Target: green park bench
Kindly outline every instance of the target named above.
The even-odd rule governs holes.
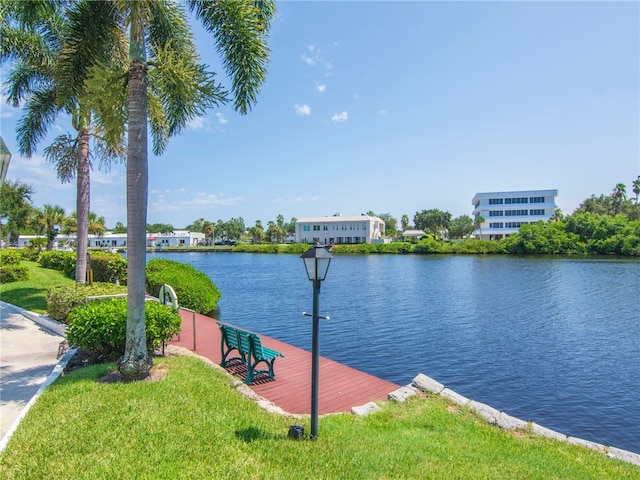
[[[275,379],[274,368],[275,359],[280,356],[285,357],[282,353],[263,346],[261,339],[257,334],[250,332],[220,322],[217,323],[221,331],[221,366],[225,368],[232,363],[239,361],[248,368],[245,383],[250,385],[257,375],[267,374],[270,379]],[[261,370],[257,370],[257,366],[264,362],[268,368]],[[231,356],[233,351],[237,352],[238,356]]]

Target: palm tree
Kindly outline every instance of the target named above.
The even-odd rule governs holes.
[[[41,230],[47,237],[47,243],[46,250],[53,250],[55,238],[59,231],[59,227],[62,225],[65,218],[65,212],[63,208],[57,205],[45,204],[42,210],[36,211],[36,223],[40,226]]]
[[[479,234],[481,240],[482,238],[482,233],[481,228],[483,223],[486,221],[485,218],[480,215],[477,215],[475,218],[474,226],[478,228],[479,230]]]
[[[632,186],[632,190],[635,195],[635,200],[637,205],[638,204],[638,200],[640,193],[640,177],[639,175],[637,179],[633,181]]]
[[[623,203],[626,199],[626,185],[622,183],[618,183],[614,188],[611,196],[613,200],[613,204],[615,213],[620,213],[621,208]]]
[[[118,42],[125,44],[128,37],[128,67],[126,73],[128,115],[127,146],[127,208],[128,306],[125,353],[118,363],[118,369],[125,379],[132,380],[148,377],[151,361],[146,349],[144,306],[145,302],[146,230],[148,185],[147,124],[150,120],[154,154],[162,154],[170,137],[180,132],[189,120],[204,113],[207,109],[230,101],[224,87],[214,82],[213,75],[201,64],[186,17],[186,12],[179,3],[170,1],[140,0],[134,2],[81,0],[71,6],[70,41],[62,59],[62,69],[67,80],[66,97],[74,98],[90,75],[91,69],[111,55],[109,48]],[[221,1],[187,0],[186,4],[212,35],[223,58],[223,65],[232,82],[233,105],[243,115],[252,107],[265,77],[269,54],[266,38],[275,9],[274,0],[249,0]]]
[[[97,130],[92,126],[92,113],[97,107],[93,102],[104,98],[105,84],[98,87],[102,95],[92,95],[89,81],[78,90],[76,95],[62,100],[59,92],[65,79],[59,75],[59,61],[66,44],[69,21],[63,2],[32,1],[28,2],[8,2],[3,5],[0,63],[10,60],[15,60],[8,82],[8,99],[15,107],[24,104],[24,112],[18,124],[17,135],[20,153],[29,157],[36,151],[36,146],[46,135],[61,110],[70,115],[75,133],[58,136],[50,146],[45,149],[45,158],[56,165],[57,176],[63,184],[75,178],[77,183],[76,208],[78,213],[76,263],[75,279],[79,284],[85,284],[88,235],[88,216],[90,208],[90,177],[91,159],[89,146],[90,138],[97,139],[96,148],[101,166],[108,167],[113,159],[122,158],[122,127],[118,128],[118,122],[110,121],[111,130],[107,133],[104,128]],[[94,70],[89,78],[95,80],[104,77],[104,70]],[[110,105],[106,111],[112,116],[115,109]],[[110,60],[118,57],[114,54]]]

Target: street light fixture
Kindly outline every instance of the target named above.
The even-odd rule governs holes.
[[[0,186],[4,183],[9,165],[9,163],[11,158],[11,154],[8,149],[1,136],[0,139]]]
[[[309,280],[313,282],[313,291],[312,336],[312,378],[311,401],[311,438],[315,440],[318,436],[318,415],[319,375],[319,298],[321,282],[325,279],[332,257],[327,248],[318,243],[307,250],[302,256]]]

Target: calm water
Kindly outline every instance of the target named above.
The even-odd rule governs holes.
[[[336,256],[321,287],[320,312],[332,318],[321,323],[320,354],[400,385],[408,384],[419,373],[424,373],[465,396],[487,404],[524,420],[531,420],[559,432],[640,453],[640,260],[608,259],[532,258],[457,256]],[[300,314],[312,310],[312,288],[298,255],[210,253],[156,254],[147,258],[163,257],[189,264],[210,276],[221,292],[219,319],[260,332],[310,351],[311,347],[311,319]]]

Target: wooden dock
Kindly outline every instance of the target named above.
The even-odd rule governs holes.
[[[311,353],[259,333],[263,344],[284,354],[284,358],[278,358],[275,362],[275,380],[258,379],[251,387],[254,392],[270,401],[288,413],[297,414],[309,414],[311,405]],[[396,384],[389,382],[320,356],[319,377],[319,414],[350,412],[352,407],[363,405],[371,401],[386,400],[389,393],[399,388]],[[220,331],[215,319],[180,308],[180,313],[183,320],[179,339],[173,340],[170,344],[184,347],[219,364],[221,359],[221,340]],[[242,379],[246,369],[230,367],[226,370]]]

